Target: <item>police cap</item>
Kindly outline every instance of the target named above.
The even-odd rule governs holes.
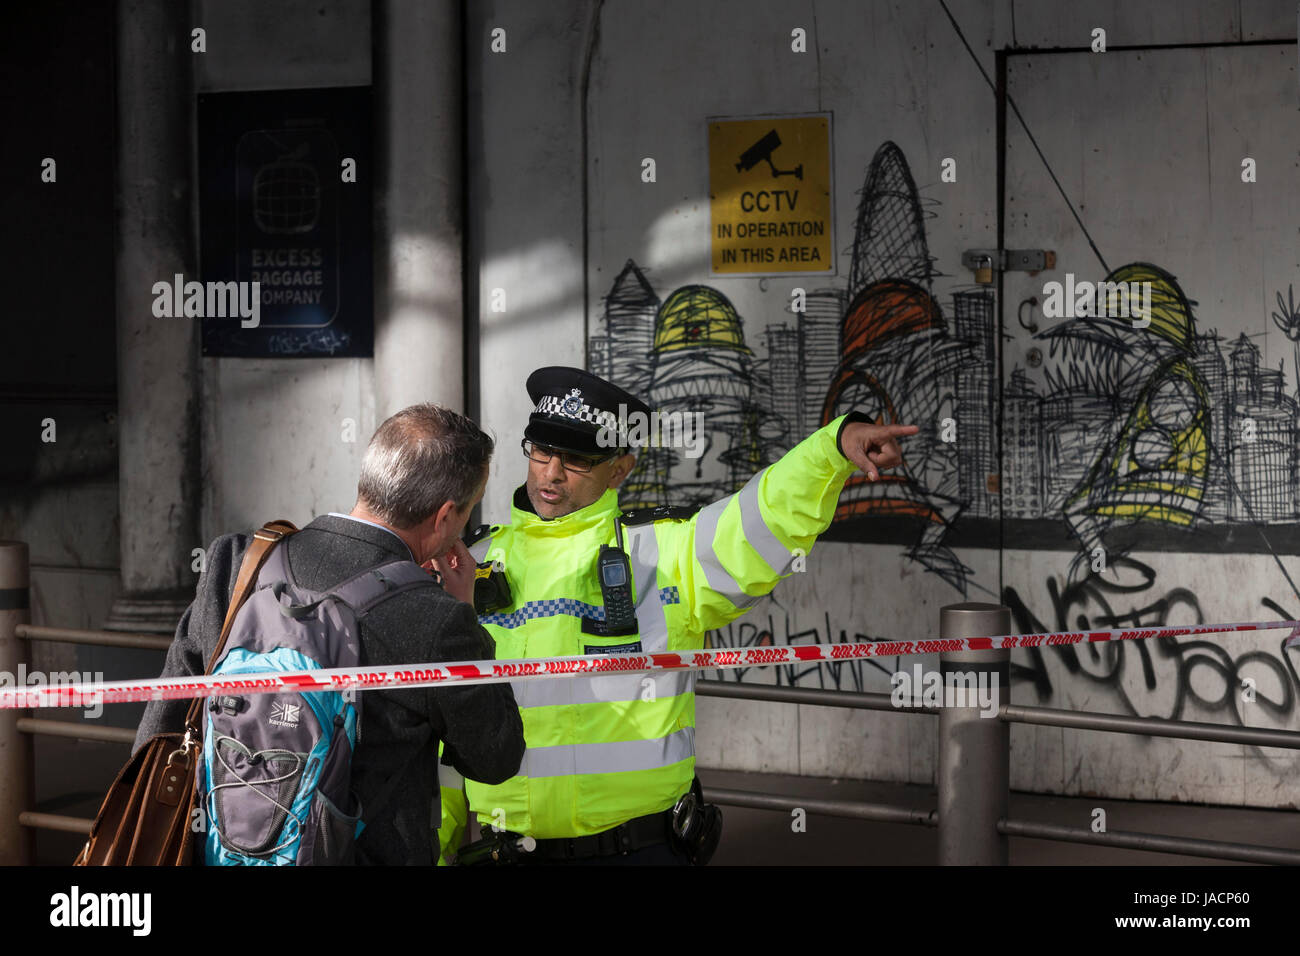
[[[582,369],[554,366],[536,369],[527,379],[526,388],[535,406],[524,433],[525,438],[562,450],[593,456],[611,455],[616,448],[627,448],[626,431],[629,415],[650,416],[650,407],[626,391]]]

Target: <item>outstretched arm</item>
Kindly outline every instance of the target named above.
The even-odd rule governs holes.
[[[660,522],[656,526],[661,554],[675,556],[672,565],[663,569],[665,582],[677,585],[680,599],[688,605],[695,633],[716,628],[739,616],[775,587],[830,525],[845,481],[859,466],[875,481],[882,470],[897,467],[902,461],[898,440],[918,431],[917,426],[872,424],[860,414],[839,417],[801,442],[779,460],[753,477],[741,490],[706,507],[687,522]]]

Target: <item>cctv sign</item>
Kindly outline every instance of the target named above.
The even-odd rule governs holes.
[[[830,114],[752,118],[748,119],[712,119],[708,121],[712,268],[713,274],[833,274],[835,270],[831,203]]]

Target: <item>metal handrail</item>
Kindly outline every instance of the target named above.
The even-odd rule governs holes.
[[[695,692],[700,695],[713,697],[828,706],[870,710],[915,712],[935,714],[939,713],[939,708],[932,706],[897,706],[892,703],[890,694],[863,692],[854,692],[813,688],[784,687],[775,685],[747,685],[736,682],[709,680],[696,680]]]
[[[18,822],[20,826],[35,829],[46,829],[84,834],[88,835],[93,825],[93,819],[29,811],[18,814]]]
[[[1225,724],[1185,721],[1150,717],[1138,717],[1027,706],[1005,705],[1000,710],[998,717],[1004,721],[1110,732],[1296,749],[1300,749],[1300,733],[1275,729],[1239,727]]]
[[[153,635],[40,626],[22,624],[14,628],[14,635],[20,639],[115,647],[167,651],[172,642],[172,637]]]
[[[999,821],[998,832],[1007,835],[1136,850],[1142,850],[1265,864],[1300,865],[1300,851],[1258,845],[1206,840],[1162,834],[1125,831],[1094,832],[1088,829],[1010,819]]]
[[[1149,736],[1296,749],[1300,749],[1300,732],[1263,728],[1240,727],[1228,724],[1119,715],[1006,704],[999,709],[997,717],[1003,721]],[[933,706],[894,705],[890,694],[764,685],[752,685],[712,680],[697,680],[696,693],[702,696],[910,713],[940,714],[941,708]]]
[[[800,808],[809,813],[818,813],[830,816],[934,827],[938,826],[937,810],[912,808],[893,804],[881,804],[842,800],[830,800],[794,795],[704,787],[704,800],[720,804],[758,809],[787,810]]]
[[[109,727],[99,727],[72,721],[63,721],[29,718],[18,718],[17,729],[19,733],[60,737],[112,743],[133,744],[137,733],[127,728]]]
[[[941,828],[941,854],[959,858],[964,853],[1001,855],[1005,863],[1005,837],[1014,836],[1259,863],[1300,864],[1300,851],[1279,848],[1138,832],[1103,832],[1011,819],[1005,813],[1009,789],[1006,762],[1009,740],[1004,736],[1000,744],[988,733],[992,728],[964,719],[966,753],[961,759],[949,753],[949,771],[940,768],[941,803],[953,809],[972,796],[996,834],[992,843],[985,834],[980,840],[946,839]],[[998,709],[996,725],[1019,723],[1183,739],[1300,749],[1300,733],[1266,728],[1250,728],[1223,724],[1128,716],[1005,704]],[[955,745],[955,730],[961,726],[950,711],[932,707],[895,706],[889,694],[869,693],[700,680],[695,691],[705,696],[867,709],[940,714],[941,748],[945,740]],[[941,811],[924,812],[894,805],[803,799],[798,796],[708,788],[705,797],[719,803],[761,809],[787,809],[798,806],[812,812],[882,821],[936,825]],[[941,627],[941,637],[982,637],[987,631],[957,634],[964,611],[974,618],[996,611],[1010,618],[1006,608],[990,606],[964,605],[944,609],[944,625],[949,611],[954,611],[953,634]],[[1009,651],[941,653],[941,662],[1000,666],[1009,662]],[[1001,792],[1002,812],[989,816],[992,803],[966,792],[978,780],[994,784]],[[980,748],[992,741],[1001,762],[1001,780],[981,769],[972,774],[970,768],[982,766]],[[990,633],[1006,633],[1009,628],[999,626]]]

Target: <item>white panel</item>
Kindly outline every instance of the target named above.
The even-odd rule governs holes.
[[[1300,611],[1296,558],[1284,557],[1290,580],[1269,551],[1292,552],[1300,498],[1295,482],[1297,352],[1272,318],[1292,312],[1277,303],[1297,279],[1297,219],[1294,45],[1012,57],[1010,91],[1111,271],[1129,262],[1149,262],[1171,274],[1190,302],[1192,347],[1124,322],[1038,315],[1038,337],[1014,326],[1005,364],[1041,397],[1016,400],[1042,417],[1020,437],[1049,444],[1020,451],[1011,433],[1004,488],[1013,491],[1042,480],[1059,485],[1037,528],[1009,513],[1008,543],[1041,534],[1050,518],[1063,544],[1057,551],[1007,551],[1003,574],[1012,598],[1038,620],[1018,623],[1046,629],[1268,619]],[[1041,698],[1026,679],[1017,684],[1016,701],[1059,707],[1297,729],[1300,682],[1276,632],[1079,650],[1077,669],[1071,652],[1049,648],[1036,660],[1018,650],[1012,660],[1039,671]],[[1016,777],[1032,788],[1128,797],[1271,805],[1293,804],[1296,757],[1287,751],[1065,731],[1058,765],[1017,766]],[[1141,461],[1133,436],[1150,424],[1141,395],[1190,365],[1204,384],[1205,442],[1210,471],[1186,470],[1189,494],[1161,493],[1160,503],[1192,516],[1196,535],[1156,512],[1136,525],[1113,511],[1137,500],[1125,487],[1131,461]],[[1098,281],[1106,273],[1017,123],[1008,133],[1008,248],[1054,248],[1057,269],[1037,275],[1007,274],[1007,304],[1035,295],[1046,302],[1047,282]],[[1251,456],[1247,427],[1276,429],[1274,459]],[[1082,410],[1081,395],[1116,396],[1119,405],[1101,417]],[[1091,416],[1099,432],[1085,441],[1074,424]],[[1242,182],[1242,162],[1254,159],[1257,182]],[[1257,683],[1256,703],[1241,699],[1247,676]],[[1074,514],[1072,540],[1061,521],[1063,510]],[[1091,567],[1103,542],[1106,570]],[[1033,346],[1044,352],[1041,368],[1029,361]],[[1072,571],[1070,541],[1083,553]],[[1038,748],[1049,732],[1033,731]],[[1071,368],[1084,376],[1069,385]]]
[[[907,714],[800,705],[799,763],[801,773],[810,776],[831,777],[846,776],[851,778],[883,781],[908,782],[911,776],[909,726],[914,721],[927,721],[931,718]]]
[[[203,363],[206,414],[204,452],[205,489],[210,493],[203,513],[203,547],[219,534],[259,527],[268,520],[286,518],[301,526],[315,516],[332,511],[348,512],[355,502],[361,457],[376,426],[368,360],[279,360],[205,359]]]
[[[777,773],[799,773],[799,757],[798,706],[792,705],[722,699],[697,696],[697,764],[703,767]]]

